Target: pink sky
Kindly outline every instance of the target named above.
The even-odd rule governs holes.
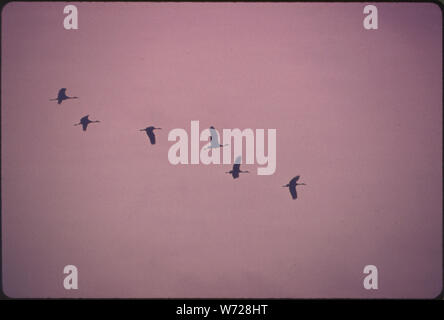
[[[63,29],[63,3],[8,3],[2,12],[2,77],[1,86],[3,291],[10,297],[111,297],[390,298],[430,298],[438,295],[442,287],[442,19],[439,7],[430,3],[395,4],[379,3],[379,30],[367,31],[362,27],[364,3],[256,3],[74,3],[79,11],[79,30]],[[200,120],[200,128],[277,128],[277,169],[273,176],[246,174],[235,180],[225,173],[231,165],[171,165],[168,160],[168,131],[184,127],[189,133],[191,120]],[[74,263],[79,268],[79,289],[67,291],[63,288],[63,266]],[[379,289],[370,291],[363,289],[363,268],[370,263],[379,269]],[[298,187],[299,198],[294,201],[282,186],[298,173],[307,186]],[[141,129],[150,125],[164,128],[157,135],[158,144],[151,146]],[[51,101],[62,86],[80,99],[66,101],[59,105]],[[86,133],[73,126],[84,114],[102,122],[91,125]],[[256,172],[256,165],[243,165],[243,169]]]

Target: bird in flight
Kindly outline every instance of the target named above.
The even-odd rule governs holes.
[[[150,126],[144,129],[140,129],[140,131],[145,131],[152,145],[154,145],[156,142],[155,133],[154,135],[154,130],[157,130],[162,128],[157,128],[153,126]]]
[[[293,199],[297,199],[297,195],[296,188],[297,185],[307,185],[304,183],[297,183],[298,179],[299,181],[300,176],[295,176],[294,178],[290,180],[290,181],[287,185],[281,186],[284,187],[288,187],[291,195]]]
[[[249,173],[249,171],[241,171],[240,168],[241,160],[241,156],[238,156],[235,160],[232,170],[228,171],[230,172],[225,172],[232,175],[233,179],[235,179],[239,177],[239,173]]]
[[[206,149],[211,148],[217,148],[227,146],[228,144],[223,145],[219,143],[219,137],[217,132],[213,125],[212,127],[211,125],[210,130],[210,145],[206,147]]]
[[[57,101],[58,105],[59,104],[63,103],[61,102],[68,99],[78,99],[78,97],[70,97],[66,95],[66,88],[61,88],[58,93],[58,94],[57,98],[51,99],[49,100],[52,101]]]
[[[86,131],[87,129],[88,124],[93,123],[97,123],[101,121],[95,120],[93,121],[88,119],[89,115],[87,115],[81,118],[79,123],[74,124],[74,126],[81,125],[82,125],[83,131]]]

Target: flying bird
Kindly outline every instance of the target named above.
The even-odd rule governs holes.
[[[154,145],[156,142],[155,133],[154,135],[154,130],[162,129],[160,128],[155,128],[154,126],[150,126],[144,129],[140,129],[140,131],[145,131],[152,145]]]
[[[219,139],[218,134],[216,130],[212,125],[210,128],[210,145],[206,147],[206,149],[211,148],[216,148],[223,147],[227,145],[229,144],[227,144],[223,145],[219,143]]]
[[[89,115],[87,115],[81,118],[79,123],[74,124],[74,126],[81,125],[82,125],[83,131],[86,131],[87,129],[88,124],[93,123],[97,123],[101,121],[95,120],[93,121],[88,119]]]
[[[297,183],[298,179],[299,181],[300,176],[295,176],[294,178],[290,180],[290,181],[287,185],[281,186],[284,187],[288,187],[291,195],[293,199],[297,199],[297,195],[296,188],[297,185],[305,185],[305,183]]]
[[[233,179],[235,179],[239,177],[239,173],[249,173],[249,171],[241,171],[240,168],[241,160],[241,156],[238,156],[235,161],[233,165],[233,169],[228,172],[225,172],[232,175]]]
[[[68,99],[78,99],[78,97],[71,97],[66,95],[66,88],[61,88],[58,93],[58,94],[57,98],[51,99],[49,100],[52,101],[57,101],[58,105],[59,104],[63,103],[61,102]]]

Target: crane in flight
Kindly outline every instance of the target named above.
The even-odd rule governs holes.
[[[297,199],[297,195],[296,188],[297,185],[307,185],[304,183],[297,183],[298,179],[299,181],[300,176],[294,176],[296,177],[292,178],[288,184],[281,187],[288,187],[291,195],[293,199]]]
[[[87,115],[81,118],[79,123],[74,124],[74,126],[81,125],[82,125],[83,131],[85,131],[87,130],[87,126],[91,123],[97,123],[101,121],[95,120],[93,121],[88,118],[90,116],[88,115]]]
[[[206,147],[206,149],[210,148],[210,149],[223,147],[228,145],[229,144],[225,144],[223,145],[219,143],[219,137],[217,132],[213,125],[210,128],[210,142],[209,146]]]
[[[239,173],[249,173],[249,171],[244,171],[240,170],[241,158],[241,156],[238,156],[235,160],[232,170],[228,171],[230,172],[225,172],[232,175],[233,179],[237,179],[239,177]]]
[[[58,105],[59,104],[63,103],[61,102],[68,99],[77,99],[79,98],[75,96],[71,97],[66,95],[66,88],[61,88],[58,93],[57,98],[51,99],[49,100],[52,101],[57,101]]]
[[[140,129],[140,131],[145,131],[152,145],[154,145],[156,142],[155,133],[154,135],[154,130],[163,129],[161,128],[157,128],[153,126],[150,126],[144,129]]]

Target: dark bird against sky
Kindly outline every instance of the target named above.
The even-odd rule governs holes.
[[[101,121],[95,120],[93,121],[88,119],[89,115],[87,115],[81,118],[79,123],[74,124],[74,126],[81,125],[82,125],[83,131],[86,131],[87,129],[88,124],[93,123],[97,123]]]
[[[293,199],[297,199],[297,195],[296,188],[297,185],[305,185],[305,183],[297,183],[298,179],[299,181],[300,176],[295,176],[294,178],[290,180],[290,181],[287,185],[281,186],[284,187],[288,187],[291,195]]]
[[[225,172],[232,175],[233,179],[235,179],[239,177],[239,173],[249,173],[249,171],[241,171],[240,168],[241,160],[241,156],[238,156],[235,160],[232,170],[228,171],[230,172]]]
[[[66,93],[67,88],[61,88],[58,93],[58,94],[57,98],[51,99],[49,100],[52,101],[57,101],[58,105],[59,104],[63,103],[61,102],[68,99],[78,99],[78,97],[72,96],[74,97],[67,96]]]
[[[162,128],[157,128],[153,126],[150,126],[144,129],[140,129],[140,131],[145,131],[152,145],[154,145],[156,142],[155,133],[154,135],[154,130],[157,130]]]

